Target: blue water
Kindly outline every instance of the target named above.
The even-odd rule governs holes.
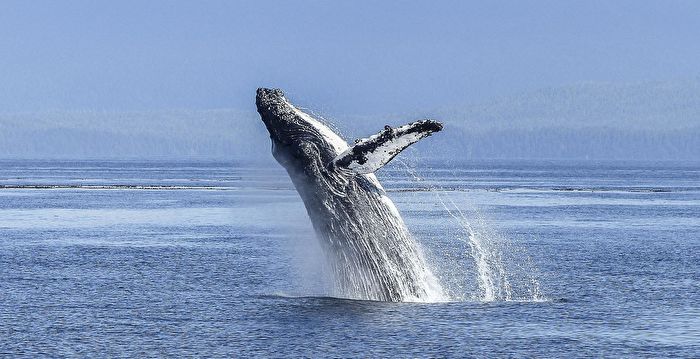
[[[263,168],[232,163],[192,162],[0,161],[0,356],[269,357],[292,356],[493,357],[699,357],[700,349],[700,163],[487,162],[398,164],[377,174],[425,252],[451,300],[437,303],[383,303],[327,297],[329,283],[321,267],[321,257],[302,203],[280,167]],[[486,271],[477,269],[479,254],[493,256]],[[488,297],[479,278],[493,280],[495,291]],[[468,226],[483,251],[471,249]]]

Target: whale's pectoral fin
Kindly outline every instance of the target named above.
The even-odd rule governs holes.
[[[421,120],[396,128],[387,127],[377,134],[364,139],[358,140],[355,145],[349,148],[334,159],[333,164],[337,167],[346,168],[350,169],[359,174],[365,174],[374,172],[390,161],[399,153],[412,144],[425,137],[429,136],[434,132],[440,131],[443,127],[441,123],[433,120]]]

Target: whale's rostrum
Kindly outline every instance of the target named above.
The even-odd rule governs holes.
[[[361,140],[350,146],[337,134],[320,121],[298,109],[287,100],[281,90],[260,88],[257,92],[256,103],[258,111],[271,137],[273,156],[287,171],[304,204],[318,238],[329,260],[339,296],[358,299],[390,301],[432,301],[444,299],[442,288],[428,266],[419,245],[411,236],[398,211],[373,173],[408,146],[442,129],[442,124],[432,120],[422,120],[396,128],[386,127],[377,134]]]

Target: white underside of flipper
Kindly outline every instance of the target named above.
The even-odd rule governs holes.
[[[359,174],[364,174],[373,173],[386,164],[407,147],[432,134],[442,129],[442,125],[432,120],[419,121],[393,129],[387,125],[384,130],[379,133],[364,139],[359,140],[354,146],[348,148],[335,158],[334,164],[340,167],[349,169]]]
[[[408,135],[407,135],[385,142],[374,150],[370,152],[366,152],[364,156],[366,160],[363,164],[358,160],[351,161],[346,167],[359,174],[373,173],[386,164],[405,148],[426,136],[419,133],[413,133]],[[344,153],[339,156],[340,157],[348,153],[353,148],[349,148]],[[371,141],[376,135],[365,140]]]

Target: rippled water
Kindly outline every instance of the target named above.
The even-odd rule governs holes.
[[[461,356],[491,357],[612,356],[700,356],[700,164],[516,162],[425,163],[382,170],[378,174],[453,300],[440,303],[385,303],[331,298],[318,247],[301,202],[282,169],[275,166],[268,169],[229,163],[165,162],[80,162],[4,161],[0,163],[0,355],[55,356]]]

